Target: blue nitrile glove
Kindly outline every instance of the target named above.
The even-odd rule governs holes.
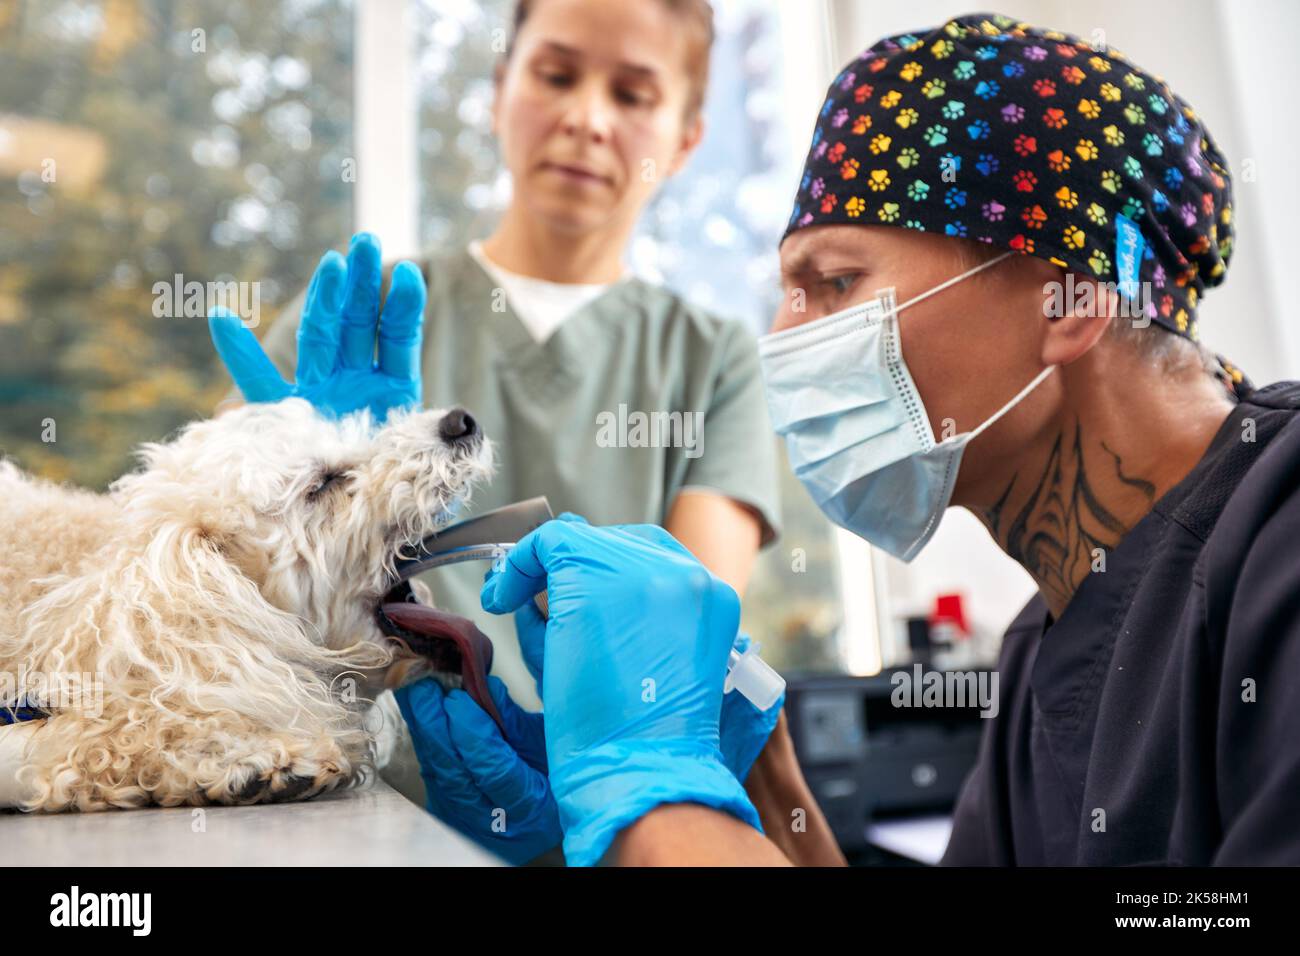
[[[251,402],[273,402],[289,397],[302,397],[322,411],[338,417],[368,407],[378,422],[383,422],[391,408],[418,407],[422,401],[421,350],[426,291],[423,277],[417,265],[406,260],[396,264],[381,318],[379,309],[382,278],[381,248],[377,237],[365,232],[353,235],[347,259],[332,249],[323,256],[308,287],[298,333],[296,383],[286,383],[255,337],[240,318],[219,306],[209,313],[210,334],[218,352],[245,398]],[[378,362],[373,358],[378,337]]]
[[[413,737],[428,795],[428,809],[446,823],[512,862],[522,863],[561,843],[562,833],[554,799],[545,777],[546,765],[543,716],[520,710],[497,677],[488,681],[508,732],[505,739],[486,713],[463,691],[445,695],[435,682],[425,680],[395,693]],[[721,722],[721,749],[727,766],[742,782],[778,720],[780,705],[762,713],[738,693],[724,695]],[[531,601],[515,612],[521,648],[527,666],[540,687],[546,622]],[[751,641],[742,633],[734,644],[742,653]],[[584,521],[578,515],[562,514],[561,520]],[[497,811],[496,815],[484,811],[484,799]]]
[[[547,767],[541,715],[523,711],[512,701],[504,684],[496,677],[488,677],[488,685],[506,729],[505,737],[492,719],[463,689],[447,693],[430,677],[394,691],[400,710],[411,732],[426,789],[426,809],[448,825],[511,863],[524,864],[562,843],[562,834],[557,808],[546,777]]]
[[[741,782],[745,781],[755,761],[765,746],[777,723],[785,701],[784,688],[779,698],[767,711],[760,710],[736,689],[724,694],[720,722],[723,760]],[[738,653],[743,653],[752,643],[748,634],[738,635],[734,646]]]
[[[448,824],[513,863],[525,863],[561,843],[563,835],[553,795],[547,780],[543,716],[518,709],[497,677],[488,678],[508,733],[504,739],[492,719],[465,692],[453,691],[440,709],[433,702],[443,699],[441,688],[431,680],[395,692],[414,741],[428,795],[427,809]],[[720,734],[724,764],[743,782],[779,718],[781,703],[763,713],[737,692],[723,696]],[[531,602],[516,612],[526,661],[535,657],[538,666],[534,674],[540,686],[541,660],[546,622]],[[743,652],[751,641],[744,633],[736,641],[737,650]]]
[[[543,654],[542,698],[546,709],[546,746],[552,790],[560,811],[566,858],[571,865],[595,865],[619,832],[661,803],[698,803],[730,813],[758,828],[758,817],[740,782],[724,763],[719,744],[719,722],[728,655],[738,630],[739,600],[734,590],[717,578],[661,527],[594,527],[571,520],[551,520],[525,536],[489,574],[482,590],[483,609],[495,613],[512,612],[545,588],[550,603]]]
[[[724,694],[720,722],[720,744],[725,764],[741,782],[745,781],[754,762],[774,730],[784,703],[784,691],[776,704],[762,712],[737,691]],[[523,661],[540,689],[544,668],[543,658],[547,622],[531,600],[513,613]],[[749,635],[740,633],[733,644],[738,652],[743,653],[751,643]],[[573,521],[585,524],[585,519],[571,513],[562,513],[556,520]],[[623,526],[630,533],[640,533],[645,526]]]

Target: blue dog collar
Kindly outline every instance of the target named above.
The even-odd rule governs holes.
[[[38,708],[22,705],[14,706],[0,705],[0,725],[5,725],[22,722],[42,719],[48,717],[48,713]]]

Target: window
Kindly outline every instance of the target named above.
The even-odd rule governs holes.
[[[349,234],[353,198],[344,163],[351,156],[353,11],[346,0],[61,0],[18,0],[0,5],[0,338],[0,446],[28,471],[99,488],[131,467],[130,449],[210,411],[229,386],[212,348],[203,316],[176,315],[161,301],[156,284],[227,281],[256,283],[262,323],[305,284],[323,249]]]

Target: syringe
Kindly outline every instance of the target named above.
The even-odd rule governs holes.
[[[759,656],[760,645],[752,641],[742,653],[733,646],[730,652],[727,675],[724,684],[724,694],[737,690],[760,711],[768,711],[783,694],[786,684],[785,679]]]

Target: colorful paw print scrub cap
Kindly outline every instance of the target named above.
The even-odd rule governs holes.
[[[990,13],[958,17],[933,30],[884,38],[851,62],[832,83],[816,129],[785,237],[799,228],[829,224],[893,225],[970,239],[1044,258],[1068,270],[1115,284],[1119,293],[1163,328],[1196,341],[1196,308],[1204,289],[1223,281],[1232,250],[1231,181],[1225,160],[1194,111],[1159,78],[1139,70],[1114,48],[1100,50],[1075,37]],[[1238,391],[1250,386],[1241,372],[1222,359],[1226,384]]]

